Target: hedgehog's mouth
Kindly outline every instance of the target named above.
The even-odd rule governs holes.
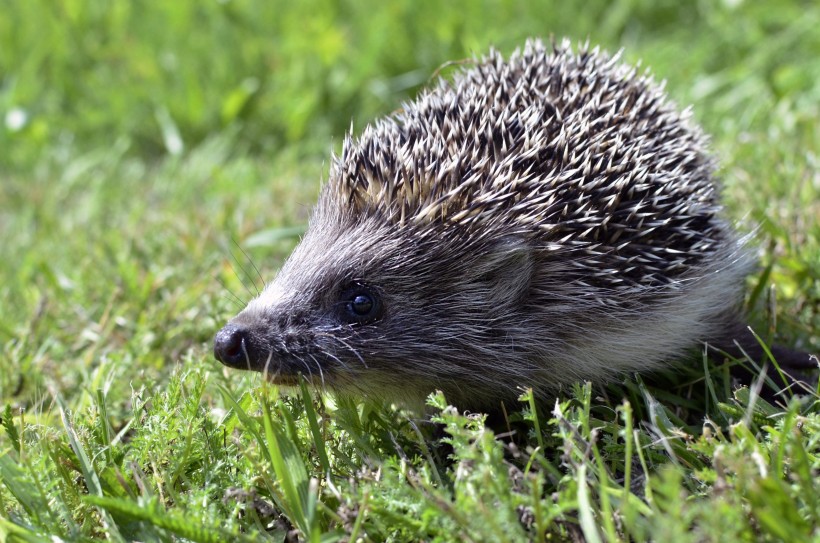
[[[288,374],[276,373],[262,372],[267,381],[273,384],[281,386],[294,387],[298,386],[299,382],[299,374]],[[306,376],[306,380],[310,382],[310,378]]]
[[[294,373],[284,373],[278,372],[262,371],[263,376],[268,382],[279,386],[294,387],[299,386],[301,380],[304,379],[306,383],[312,385],[320,384],[324,381],[317,375],[305,374],[304,372],[298,371]]]

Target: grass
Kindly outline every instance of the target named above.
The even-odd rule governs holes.
[[[745,388],[733,392],[725,368],[698,361],[675,376],[631,380],[602,391],[579,384],[552,407],[521,401],[514,440],[500,439],[476,417],[457,413],[439,397],[430,398],[435,425],[385,405],[357,404],[301,389],[282,395],[252,375],[224,371],[209,355],[212,335],[261,285],[251,261],[269,278],[293,246],[327,170],[328,154],[352,123],[355,131],[412,96],[442,64],[496,46],[506,53],[532,35],[588,39],[651,67],[679,103],[692,104],[721,161],[728,212],[748,230],[756,227],[761,269],[748,283],[752,321],[761,337],[816,352],[820,349],[820,55],[820,8],[809,2],[638,2],[629,0],[542,4],[506,1],[454,5],[410,0],[366,5],[353,2],[122,2],[14,0],[4,3],[0,26],[0,409],[0,541],[172,540],[553,541],[811,541],[820,537],[820,493],[815,482],[820,464],[820,419],[814,395],[765,401]]]

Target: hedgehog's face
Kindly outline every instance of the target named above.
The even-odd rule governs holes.
[[[510,354],[517,339],[513,330],[525,309],[532,267],[531,254],[521,244],[508,240],[485,241],[481,247],[466,241],[443,241],[441,236],[412,235],[395,227],[368,221],[343,228],[326,228],[315,222],[276,278],[265,291],[216,335],[215,356],[228,366],[265,372],[272,381],[292,386],[300,373],[313,382],[339,390],[412,402],[439,388],[454,399],[465,385],[479,386],[497,378],[486,369]]]

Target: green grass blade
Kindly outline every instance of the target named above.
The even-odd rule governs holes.
[[[103,492],[98,475],[75,431],[66,407],[61,397],[57,394],[55,397],[60,413],[61,419],[72,449],[77,457],[86,485],[90,494],[103,498]],[[99,509],[102,520],[112,539],[116,541],[123,541],[115,522],[105,509]]]

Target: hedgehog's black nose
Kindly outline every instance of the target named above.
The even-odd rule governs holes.
[[[249,348],[248,333],[245,328],[232,324],[228,324],[216,334],[214,342],[214,354],[215,358],[227,366],[234,368],[245,369],[249,369]]]

